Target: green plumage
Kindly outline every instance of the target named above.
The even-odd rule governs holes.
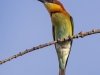
[[[53,25],[53,34],[54,40],[65,38],[69,36],[72,36],[73,34],[73,22],[72,17],[67,15],[63,13],[57,12],[58,13],[53,13],[51,17]],[[60,43],[56,44],[55,43],[55,47],[57,52],[59,63],[59,65],[60,69],[64,70],[66,66],[68,59],[68,58],[70,51],[72,43],[72,41],[67,41],[63,42]]]

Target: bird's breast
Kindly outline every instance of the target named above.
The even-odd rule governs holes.
[[[55,40],[64,38],[70,35],[70,31],[71,23],[70,24],[69,16],[64,15],[66,14],[58,13],[54,13],[56,14],[52,14],[52,22],[54,27],[54,31],[55,35],[53,36],[55,36]]]

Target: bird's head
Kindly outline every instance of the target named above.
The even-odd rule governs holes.
[[[57,0],[37,0],[41,2],[42,2],[50,14],[53,12],[58,12],[65,11],[65,10],[62,4]]]

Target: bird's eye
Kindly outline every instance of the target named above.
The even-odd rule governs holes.
[[[53,0],[47,0],[53,3],[55,1]]]
[[[57,4],[57,1],[56,0],[52,0],[52,2]]]
[[[54,0],[51,2],[55,3],[55,1]]]

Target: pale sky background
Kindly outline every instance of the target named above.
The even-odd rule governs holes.
[[[52,41],[53,40],[52,35],[52,25],[50,19],[50,17],[47,11],[43,5],[43,4],[36,0],[0,0],[0,60],[2,60],[20,52],[23,51],[28,48],[31,48],[40,44],[41,44]],[[58,64],[58,60],[54,46],[55,45],[52,45],[27,54],[7,62],[1,65],[0,66],[0,75],[58,75],[58,69],[59,71]],[[68,65],[67,63],[66,75],[100,75],[100,34],[96,34],[94,35],[88,36],[84,38],[80,39],[74,39],[72,49],[69,57]],[[60,2],[62,2],[67,11],[71,14],[74,20],[74,30],[75,34],[79,33],[81,31],[89,31],[93,29],[100,29],[100,0],[60,0]]]

